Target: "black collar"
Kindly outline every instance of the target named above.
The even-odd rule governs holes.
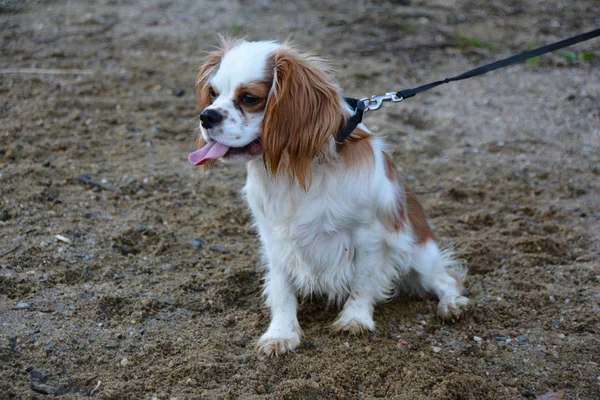
[[[364,102],[354,98],[345,97],[344,99],[347,104],[355,111],[354,115],[347,120],[345,128],[339,133],[336,139],[338,143],[342,142],[350,136],[356,128],[362,121],[364,113],[366,107]]]

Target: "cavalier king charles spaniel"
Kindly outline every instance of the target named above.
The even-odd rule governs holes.
[[[261,351],[269,355],[279,355],[297,348],[301,342],[302,332],[297,317],[298,297],[322,295],[343,307],[333,326],[334,331],[360,333],[376,329],[373,318],[374,304],[390,299],[402,289],[435,295],[439,300],[437,315],[444,320],[454,320],[462,315],[469,301],[461,295],[466,270],[459,267],[448,251],[440,251],[422,207],[397,170],[382,138],[373,134],[361,123],[343,143],[335,140],[353,113],[322,60],[314,56],[300,53],[289,45],[268,41],[254,42],[223,40],[219,50],[209,54],[198,75],[197,86],[199,104],[202,110],[197,150],[188,156],[193,165],[209,165],[216,160],[226,163],[246,163],[247,180],[243,190],[262,243],[266,271],[264,294],[271,313],[270,325],[258,342]]]

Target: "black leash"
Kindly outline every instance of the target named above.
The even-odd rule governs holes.
[[[362,121],[365,112],[369,110],[375,110],[380,108],[383,102],[387,101],[398,102],[434,88],[440,85],[473,77],[501,68],[514,64],[566,47],[595,38],[600,36],[600,28],[596,30],[582,34],[548,45],[479,67],[453,77],[437,81],[411,89],[407,89],[396,92],[389,92],[384,95],[361,99],[345,98],[345,100],[355,112],[353,116],[349,118],[344,129],[338,136],[337,141],[341,142],[351,135],[354,130]]]

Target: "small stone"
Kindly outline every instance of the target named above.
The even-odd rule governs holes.
[[[525,336],[521,335],[520,335],[517,337],[518,341],[524,342],[528,340]]]
[[[260,385],[256,387],[256,390],[255,388],[257,394],[265,394],[267,392],[265,387],[262,385]]]
[[[553,323],[553,327],[556,329],[560,329],[560,323],[558,321],[554,321]]]
[[[56,240],[67,244],[72,244],[72,240],[64,236],[60,235],[55,235]]]
[[[11,217],[11,216],[8,210],[2,210],[0,213],[0,221],[8,221]]]
[[[503,336],[497,336],[495,337],[496,341],[500,341],[505,342],[508,340]]]
[[[185,95],[185,90],[181,89],[177,89],[173,91],[173,95],[177,97],[181,97]]]
[[[225,254],[229,254],[230,252],[231,251],[223,247],[219,246],[215,246],[210,249],[211,251],[220,253]]]
[[[316,348],[315,344],[311,341],[305,341],[303,344],[303,348],[309,350]]]
[[[16,306],[17,309],[25,309],[30,308],[31,304],[26,302],[20,302],[22,303],[18,303]]]
[[[129,361],[126,357],[122,359],[121,358],[120,365],[122,367],[127,367],[129,363]]]
[[[206,242],[203,240],[199,238],[194,238],[189,242],[190,246],[191,246],[200,250]]]
[[[170,360],[168,364],[169,368],[174,368],[176,366],[176,362],[174,360]]]
[[[119,347],[119,343],[115,342],[109,342],[111,343],[107,343],[104,347],[108,349],[115,349]]]
[[[146,298],[143,298],[141,301],[141,303],[144,308],[148,308],[151,304],[152,303],[150,299]]]
[[[372,350],[372,347],[370,346],[366,346],[364,349],[365,353],[369,354]]]
[[[225,317],[224,327],[225,326],[230,326],[234,324],[235,322],[235,317],[233,315],[229,314]]]
[[[197,380],[193,378],[188,378],[186,381],[186,385],[193,387],[195,387],[197,384]]]
[[[438,353],[443,349],[440,347],[436,346],[435,345],[432,349],[434,353]]]
[[[477,342],[480,342],[484,340],[481,337],[477,336],[473,336],[473,340]]]

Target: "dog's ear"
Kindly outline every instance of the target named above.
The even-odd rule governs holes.
[[[287,174],[306,191],[311,184],[311,165],[316,157],[327,157],[335,152],[335,137],[345,125],[345,114],[342,104],[342,98],[336,85],[329,79],[326,68],[321,60],[313,56],[301,55],[284,46],[274,54],[272,63],[274,71],[273,85],[265,111],[261,138],[266,166],[273,175]]]

